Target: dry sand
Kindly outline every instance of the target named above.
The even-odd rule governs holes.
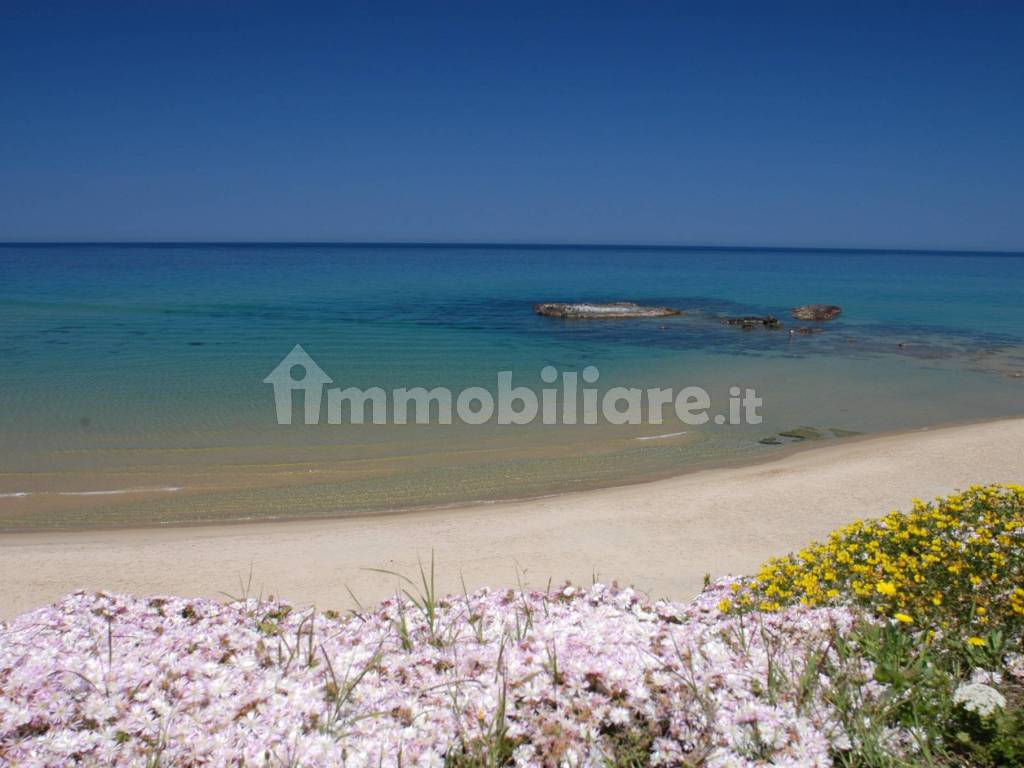
[[[770,555],[784,554],[850,520],[907,507],[912,497],[927,498],[975,483],[1024,481],[1024,418],[834,443],[755,465],[704,470],[657,482],[526,501],[387,516],[194,527],[10,534],[0,535],[0,617],[6,618],[55,599],[76,588],[214,596],[239,592],[239,579],[248,580],[251,567],[253,590],[328,609],[352,606],[346,586],[365,604],[395,591],[397,579],[367,569],[384,568],[415,576],[418,558],[429,562],[433,550],[442,591],[461,591],[460,574],[468,587],[525,584],[542,587],[548,582],[601,580],[632,584],[656,597],[687,598],[699,590],[704,574],[746,573]]]

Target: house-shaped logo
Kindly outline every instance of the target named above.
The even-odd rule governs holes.
[[[307,425],[319,423],[323,387],[333,381],[313,360],[298,343],[262,382],[273,385],[278,424],[292,424],[292,392],[301,389],[304,393],[304,420]]]

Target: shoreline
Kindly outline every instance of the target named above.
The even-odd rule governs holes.
[[[447,503],[421,504],[376,510],[339,510],[333,513],[306,515],[283,515],[261,514],[250,517],[107,523],[99,522],[82,525],[0,527],[0,537],[40,534],[48,534],[156,530],[284,524],[294,522],[326,522],[330,521],[403,517],[439,512],[455,512],[466,509],[531,503],[574,495],[641,486],[719,469],[751,467],[776,462],[797,454],[880,439],[962,427],[983,425],[1024,419],[1024,416],[1002,416],[990,418],[953,421],[924,426],[817,439],[795,440],[754,453],[745,453],[701,461],[667,471],[651,472],[609,484],[598,484],[547,493],[491,499],[468,499]],[[94,497],[164,493],[185,490],[179,487],[133,488],[102,491],[86,491],[73,493],[37,491],[26,493],[0,494],[0,497],[44,496],[48,495]],[[667,436],[656,435],[631,438],[635,440],[656,440]],[[684,433],[669,433],[673,437]]]
[[[908,509],[912,497],[926,498],[974,483],[1024,481],[1024,419],[1016,418],[788,446],[761,461],[698,468],[663,479],[526,499],[357,516],[138,527],[0,533],[0,617],[6,618],[51,601],[76,588],[221,597],[252,575],[253,593],[276,594],[297,603],[342,608],[354,605],[345,587],[350,587],[365,605],[395,592],[396,579],[366,569],[383,568],[413,576],[419,562],[437,558],[440,592],[461,592],[462,576],[468,588],[524,583],[541,588],[549,582],[600,580],[632,584],[659,597],[684,598],[698,591],[704,574],[746,573],[767,557],[797,548],[856,518],[881,515],[893,508]]]

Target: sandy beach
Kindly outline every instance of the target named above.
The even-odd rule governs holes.
[[[251,593],[284,597],[298,603],[337,608],[353,606],[349,590],[365,605],[395,591],[399,580],[370,569],[387,569],[415,576],[418,561],[436,560],[439,588],[448,593],[484,585],[531,585],[596,579],[634,585],[656,597],[685,598],[699,590],[704,574],[747,573],[766,557],[786,553],[844,523],[908,506],[912,497],[929,498],[973,483],[1024,482],[1024,418],[828,444],[757,465],[709,469],[655,482],[525,501],[396,515],[340,519],[190,527],[9,534],[0,537],[0,617],[8,618],[79,588],[193,596],[238,595],[241,582],[251,582]]]

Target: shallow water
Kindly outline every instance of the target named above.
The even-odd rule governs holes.
[[[757,442],[800,426],[816,427],[825,440],[849,432],[872,432],[1024,413],[1024,256],[1005,255],[702,249],[197,245],[193,246],[8,246],[0,248],[0,527],[143,523],[365,512],[542,494],[671,474],[704,462],[780,450]],[[575,372],[591,364],[600,370],[599,386],[705,387],[721,413],[730,385],[755,388],[764,401],[761,425],[553,426],[383,425],[277,425],[271,387],[262,380],[298,342],[340,386],[495,387],[497,371],[512,370],[514,383],[539,389],[542,366]],[[658,319],[566,322],[533,315],[533,302],[632,300],[681,308],[687,315]],[[719,323],[718,316],[775,313],[791,328],[787,308],[810,301],[841,304],[845,312],[814,335],[792,336],[786,331],[745,331]]]

